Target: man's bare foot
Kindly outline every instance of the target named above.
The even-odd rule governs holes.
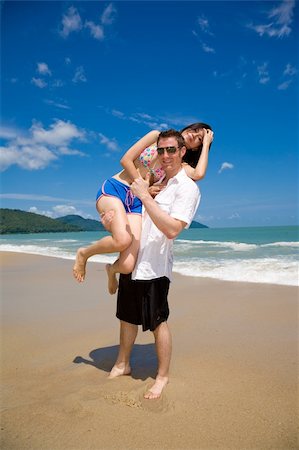
[[[73,275],[76,280],[80,283],[84,281],[85,277],[85,270],[87,259],[84,255],[84,248],[79,248],[76,255],[76,260],[73,269]]]
[[[108,278],[108,290],[111,295],[115,294],[118,288],[118,281],[116,277],[116,275],[112,270],[112,265],[110,264],[106,264],[106,266],[105,266]]]
[[[109,379],[113,379],[119,377],[119,376],[130,375],[131,373],[131,369],[130,365],[122,363],[118,364],[120,365],[114,365],[109,375],[108,376]]]
[[[157,399],[161,397],[162,392],[164,388],[168,383],[168,377],[164,377],[158,376],[157,377],[153,386],[144,394],[144,398],[147,399]]]

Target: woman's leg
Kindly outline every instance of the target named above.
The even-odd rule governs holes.
[[[84,281],[85,275],[85,269],[87,260],[92,256],[98,254],[120,252],[124,251],[128,247],[129,247],[132,241],[132,235],[126,213],[123,204],[118,198],[110,196],[101,196],[97,203],[97,209],[100,214],[113,210],[114,212],[114,216],[110,226],[111,236],[107,236],[103,238],[86,248],[80,248],[77,252],[75,264],[73,270],[74,277],[80,282]]]
[[[120,254],[119,258],[112,264],[107,264],[106,269],[108,277],[108,289],[110,294],[114,294],[117,290],[118,286],[118,282],[116,276],[117,273],[121,273],[128,274],[132,272],[135,266],[137,258],[140,243],[140,239],[142,222],[142,216],[137,214],[129,214],[127,216],[132,235],[132,241],[129,247],[128,247],[123,251]]]

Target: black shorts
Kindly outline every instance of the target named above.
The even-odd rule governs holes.
[[[143,331],[149,330],[154,331],[159,324],[167,320],[169,315],[169,310],[167,297],[168,295],[170,281],[167,277],[163,277],[151,280],[131,280],[131,274],[125,275],[120,273],[117,301],[117,308],[116,317],[121,320],[133,324],[142,325]]]

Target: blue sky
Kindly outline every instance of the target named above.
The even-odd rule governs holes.
[[[211,227],[286,225],[298,224],[298,163],[298,6],[293,0],[285,1],[190,1],[111,2],[97,1],[7,1],[1,2],[2,101],[1,106],[1,206],[42,213],[54,217],[73,213],[97,219],[94,201],[97,190],[102,181],[120,170],[119,158],[136,140],[152,129],[181,128],[192,122],[201,121],[209,123],[215,131],[207,175],[200,183],[202,199],[196,218]]]

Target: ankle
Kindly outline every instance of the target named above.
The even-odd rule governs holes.
[[[156,379],[156,381],[159,381],[167,383],[169,379],[168,373],[167,375],[165,375],[157,374]]]

